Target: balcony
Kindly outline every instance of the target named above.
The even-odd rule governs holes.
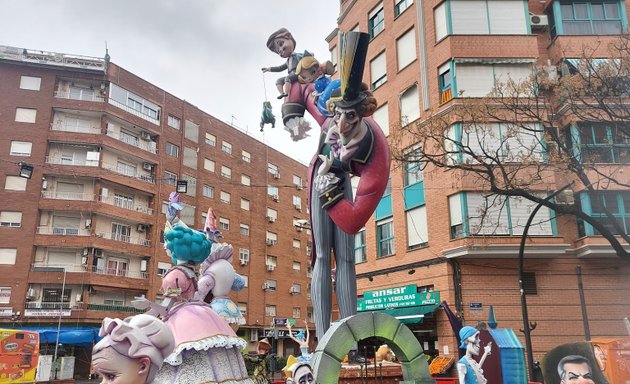
[[[143,150],[149,152],[153,154],[157,154],[156,142],[149,140],[145,140],[137,138],[137,137],[122,133],[113,131],[108,129],[107,136],[115,139],[124,143]]]
[[[61,270],[65,270],[67,272],[87,272],[87,267],[83,265],[69,264],[59,264],[37,263],[33,263],[32,266],[32,272],[47,272],[49,271],[58,272]]]
[[[99,134],[101,133],[100,127],[89,124],[89,122],[85,122],[88,124],[73,123],[61,121],[55,123],[51,123],[50,129],[56,131],[71,132],[76,133]]]
[[[68,200],[91,201],[95,201],[95,195],[93,194],[82,193],[66,192],[46,191],[42,191],[41,194],[42,198],[49,199]]]
[[[135,116],[150,122],[156,125],[160,125],[159,119],[154,118],[131,107],[117,101],[111,98],[108,99],[109,104],[113,105]]]
[[[37,226],[37,234],[47,235],[68,236],[89,236],[90,234],[89,229],[75,228],[57,227],[41,226]]]
[[[88,304],[87,307],[88,310],[93,310],[97,311],[110,312],[134,313],[144,313],[146,310],[140,310],[133,307],[127,306],[112,305],[98,304]]]
[[[116,241],[132,244],[139,245],[146,247],[151,247],[151,241],[147,239],[139,238],[132,237],[127,235],[123,235],[119,233],[98,233],[98,237],[110,239]]]
[[[121,200],[120,198],[107,196],[100,196],[100,202],[118,207],[132,211],[138,212],[150,215],[153,215],[153,209],[136,203],[132,201],[126,200]]]
[[[139,173],[135,168],[129,167],[120,166],[119,164],[115,164],[103,163],[103,168],[107,170],[112,171],[116,173],[124,176],[131,177],[144,181],[151,184],[155,184],[155,180],[153,176]]]
[[[81,305],[78,303],[73,304],[69,302],[26,302],[25,305],[25,309],[52,309],[50,310],[57,309],[82,309]]]
[[[81,166],[85,166],[98,167],[98,160],[84,160],[71,158],[67,158],[60,156],[46,156],[45,162],[48,164],[60,165]]]
[[[135,279],[148,279],[148,272],[131,271],[118,268],[106,268],[94,266],[93,265],[92,272],[101,275],[106,275],[120,277],[125,277]]]
[[[87,101],[98,102],[104,102],[105,100],[104,96],[90,88],[86,88],[70,87],[68,91],[54,91],[54,97],[73,100]]]

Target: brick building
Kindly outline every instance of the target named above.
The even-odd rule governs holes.
[[[447,0],[341,0],[338,31],[356,30],[371,33],[364,78],[380,104],[374,116],[391,138],[395,130],[410,124],[420,124],[431,115],[446,113],[466,97],[481,98],[492,91],[497,76],[527,77],[536,65],[546,65],[559,75],[560,65],[570,58],[581,57],[584,44],[601,44],[594,57],[607,58],[603,48],[628,27],[628,4],[624,1],[597,1]],[[493,304],[500,327],[516,329],[524,344],[519,285],[518,251],[522,230],[512,224],[528,216],[535,203],[512,200],[504,231],[473,232],[474,218],[469,214],[481,204],[485,186],[460,173],[428,166],[423,169],[417,164],[393,165],[390,185],[373,218],[357,236],[356,257],[361,309],[383,309],[381,298],[414,291],[424,302],[412,302],[390,313],[406,320],[429,354],[457,354],[454,334],[444,312],[434,304],[444,299],[468,326],[488,319],[488,307]],[[532,350],[536,360],[556,345],[585,339],[588,327],[591,337],[613,337],[628,336],[622,319],[630,313],[630,266],[616,257],[610,245],[593,231],[577,225],[575,217],[556,217],[552,211],[543,207],[544,225],[531,230],[525,249],[525,289],[530,321],[538,323],[532,334]],[[630,206],[627,190],[613,191],[620,222],[628,222]],[[338,36],[336,29],[327,37],[333,61],[337,59]],[[544,187],[547,192],[559,189],[564,183],[558,178]],[[577,200],[584,198],[581,190],[573,190]],[[585,304],[583,313],[580,298],[582,293]],[[403,144],[413,149],[414,142]]]
[[[0,46],[0,171],[2,180],[0,219],[0,327],[26,326],[36,328],[61,326],[62,332],[79,328],[93,333],[105,316],[123,318],[137,312],[129,302],[140,294],[154,300],[158,294],[162,275],[171,265],[162,244],[166,203],[178,180],[187,182],[187,192],[180,194],[184,208],[181,219],[193,228],[202,228],[208,207],[213,208],[225,240],[234,246],[234,269],[247,278],[247,287],[233,296],[248,321],[238,332],[249,341],[257,341],[271,326],[273,317],[310,318],[313,312],[309,305],[309,233],[300,222],[306,219],[306,167],[221,121],[105,59],[46,52]],[[291,341],[284,347],[280,337],[280,352],[289,353],[298,347]],[[87,372],[89,353],[76,373]],[[19,177],[19,173],[33,167],[31,178]],[[73,353],[71,346],[60,350],[60,355]]]

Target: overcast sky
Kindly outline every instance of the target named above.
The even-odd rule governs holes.
[[[275,82],[280,73],[268,73],[263,76],[261,67],[282,64],[285,60],[268,50],[265,43],[269,34],[281,27],[289,28],[296,40],[298,51],[308,50],[321,60],[329,59],[328,45],[324,39],[334,30],[339,12],[339,0],[298,1],[276,0],[113,0],[106,1],[72,0],[0,0],[0,7],[3,16],[0,25],[0,44],[23,48],[100,57],[104,57],[106,41],[113,62],[223,121],[236,126],[261,141],[302,162],[308,162],[316,147],[316,137],[312,136],[295,144],[282,126]],[[277,120],[276,129],[266,128],[264,135],[259,132],[260,113],[264,99],[271,100]]]

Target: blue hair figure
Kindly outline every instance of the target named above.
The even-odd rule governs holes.
[[[165,240],[165,248],[170,251],[171,260],[175,264],[200,264],[209,256],[213,242],[208,238],[204,232],[200,232],[184,226],[175,226],[164,234]]]

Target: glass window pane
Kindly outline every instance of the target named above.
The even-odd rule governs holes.
[[[604,9],[604,5],[601,3],[592,3],[591,7],[592,13],[592,19],[603,19],[605,18]]]
[[[575,19],[587,19],[589,18],[588,13],[588,4],[584,3],[576,3],[574,5]]]
[[[609,19],[616,19],[620,18],[619,11],[619,7],[617,3],[618,2],[612,2],[610,3],[604,3],[605,13],[606,18]]]

